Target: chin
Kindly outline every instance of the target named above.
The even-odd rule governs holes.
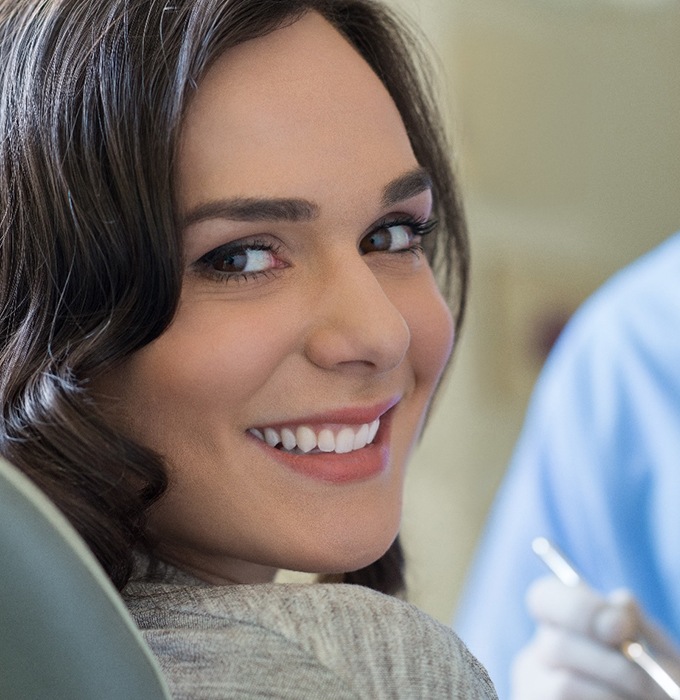
[[[294,567],[299,571],[328,575],[356,571],[372,564],[385,554],[392,544],[398,533],[394,533],[389,537],[381,538],[370,543],[363,542],[343,543],[340,548],[336,542],[335,548],[330,548],[314,557],[301,562],[302,566]]]

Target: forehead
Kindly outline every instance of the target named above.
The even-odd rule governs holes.
[[[310,12],[295,23],[225,52],[205,75],[189,105],[180,144],[178,179],[182,209],[224,195],[292,196],[321,197],[337,190],[337,196],[349,196],[351,188],[360,189],[363,179],[387,181],[417,164],[399,113],[384,86],[356,50],[320,15]]]

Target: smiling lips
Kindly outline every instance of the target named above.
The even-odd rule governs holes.
[[[306,477],[325,482],[345,483],[366,480],[377,476],[387,470],[390,462],[390,435],[393,410],[400,401],[401,396],[395,396],[373,407],[340,409],[299,419],[294,421],[250,428],[247,432],[251,439],[277,462]]]
[[[380,419],[378,418],[371,422],[358,425],[349,425],[327,426],[317,429],[304,425],[276,429],[271,427],[250,429],[248,432],[271,447],[276,447],[289,453],[298,455],[328,453],[344,454],[362,449],[373,442],[380,425]]]

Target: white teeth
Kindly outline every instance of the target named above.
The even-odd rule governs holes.
[[[322,429],[318,435],[318,447],[320,451],[325,452],[331,452],[335,451],[335,437],[333,433],[330,429]]]
[[[380,425],[380,418],[371,423],[358,426],[344,426],[335,432],[329,428],[323,428],[317,432],[308,426],[300,426],[296,428],[281,428],[280,431],[269,427],[262,429],[252,428],[248,431],[255,437],[265,442],[271,447],[281,446],[285,451],[306,454],[318,448],[319,452],[343,454],[362,449],[373,442]]]
[[[271,428],[265,428],[264,431],[265,441],[269,446],[274,447],[280,442],[280,438],[278,432]]]
[[[341,430],[336,437],[335,444],[336,442],[335,449],[336,453],[342,454],[351,452],[353,449],[355,434],[353,428],[346,427]]]
[[[368,442],[369,432],[370,428],[368,424],[363,424],[354,438],[353,450],[364,448]]]
[[[306,426],[299,426],[296,431],[297,445],[302,452],[307,453],[317,447],[317,437],[314,431],[310,428]]]
[[[281,439],[284,449],[289,450],[289,451],[295,448],[297,444],[296,436],[294,432],[286,427],[281,430]]]

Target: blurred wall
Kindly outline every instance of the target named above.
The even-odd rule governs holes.
[[[424,30],[438,55],[442,103],[447,112],[468,215],[473,258],[471,295],[467,321],[451,374],[410,468],[403,533],[410,564],[410,599],[443,622],[450,619],[480,529],[520,429],[532,383],[559,328],[578,303],[613,272],[680,228],[680,2],[671,0],[390,0]]]

